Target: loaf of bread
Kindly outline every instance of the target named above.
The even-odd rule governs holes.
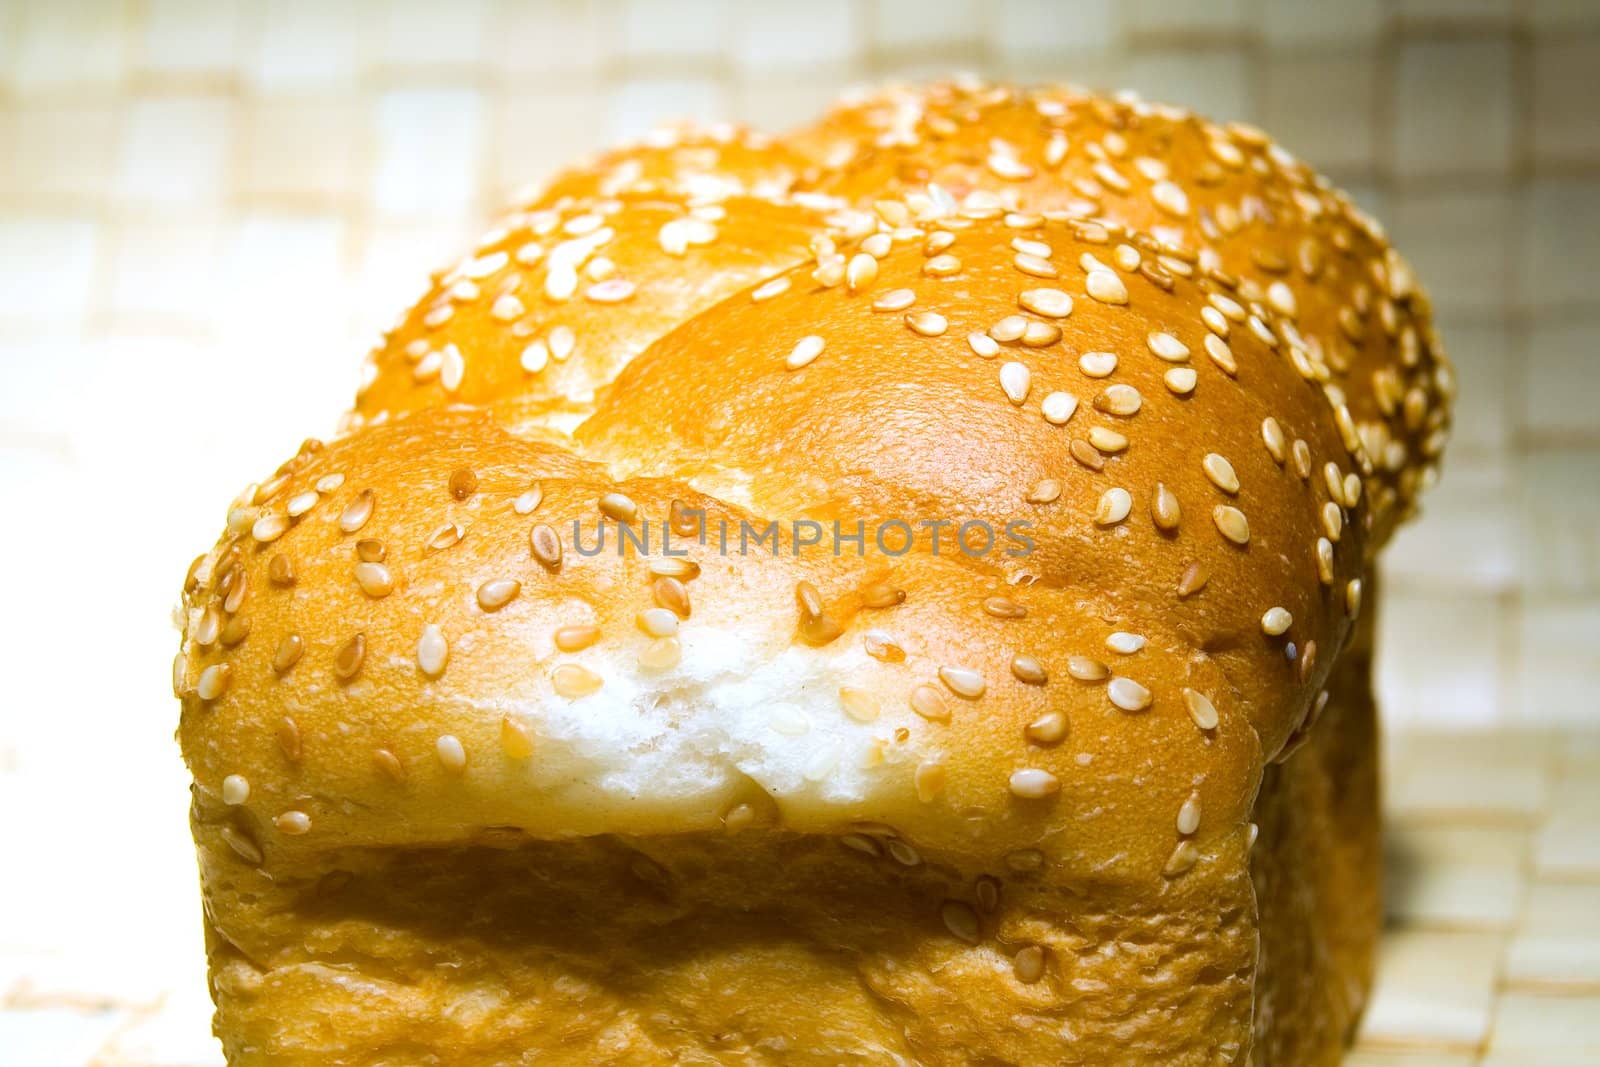
[[[202,878],[217,1032],[231,1064],[1325,1064],[1337,1062],[1365,997],[1378,918],[1376,735],[1369,679],[1372,558],[1437,470],[1453,384],[1421,290],[1371,219],[1258,131],[1128,99],[958,81],[864,96],[782,139],[730,127],[673,130],[560,175],[511,211],[400,320],[371,354],[355,405],[334,440],[312,441],[232,503],[223,536],[186,576],[184,643],[173,668]]]

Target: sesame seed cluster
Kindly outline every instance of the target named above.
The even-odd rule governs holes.
[[[1312,737],[1337,659],[1355,632],[1373,556],[1437,472],[1454,384],[1422,291],[1372,220],[1259,132],[1128,99],[958,81],[852,100],[781,141],[732,127],[673,130],[607,154],[529,194],[461,261],[440,274],[369,355],[362,387],[337,439],[313,442],[231,504],[223,537],[187,574],[173,687],[183,704],[180,738],[196,781],[196,824],[209,884],[324,862],[338,850],[452,844],[509,826],[534,839],[740,834],[817,836],[910,894],[953,943],[1001,953],[1011,981],[1028,988],[1060,976],[1062,947],[1033,927],[1025,901],[1057,900],[1063,884],[1204,901],[1238,894],[1262,774]],[[1030,552],[976,556],[918,538],[903,553],[866,540],[859,553],[806,552],[785,532],[767,553],[733,557],[695,539],[714,523],[800,518],[839,527],[919,519],[1027,525]],[[582,552],[585,536],[639,526],[676,533],[681,552]],[[669,849],[649,859],[649,885],[684,885],[695,865]],[[1233,960],[1249,932],[1202,936],[1198,955]]]

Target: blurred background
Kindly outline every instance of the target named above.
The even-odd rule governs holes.
[[[1375,1067],[1600,1063],[1600,842],[1589,817],[1600,801],[1600,546],[1600,117],[1600,3],[1595,0],[747,0],[460,0],[387,4],[333,0],[0,0],[0,665],[0,1065],[190,1067],[221,1062],[210,1031],[184,773],[173,740],[170,609],[189,559],[212,542],[234,493],[269,472],[307,435],[328,435],[353,392],[364,349],[513,190],[575,157],[674,117],[732,118],[775,129],[803,120],[848,85],[969,71],[1020,81],[1068,80],[1185,104],[1219,119],[1248,119],[1334,178],[1386,224],[1435,296],[1442,335],[1460,370],[1461,397],[1445,480],[1387,557],[1380,684],[1391,730],[1392,934],[1358,1062]]]

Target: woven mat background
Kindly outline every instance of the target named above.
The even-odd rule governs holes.
[[[1391,727],[1392,931],[1357,1062],[1362,1066],[1600,1064],[1600,839],[1589,818],[1600,801],[1600,554],[1600,129],[1593,82],[1600,67],[1600,0],[806,0],[803,4],[722,0],[433,0],[388,4],[358,0],[0,0],[0,560],[4,561],[0,659],[8,668],[0,719],[0,1064],[198,1067],[220,1061],[209,1031],[193,871],[166,670],[174,642],[165,622],[183,567],[221,522],[221,503],[308,433],[329,432],[354,387],[359,353],[511,189],[584,152],[673,116],[732,117],[776,127],[805,118],[845,84],[966,69],[1021,80],[1065,78],[1185,102],[1216,117],[1253,120],[1332,176],[1384,221],[1433,291],[1463,392],[1446,479],[1388,557],[1381,680]]]

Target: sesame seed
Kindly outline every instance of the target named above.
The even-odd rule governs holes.
[[[926,337],[935,337],[943,335],[948,327],[947,318],[935,312],[926,311],[908,314],[905,319],[906,324],[913,332]]]
[[[523,349],[519,362],[524,371],[531,374],[536,374],[540,372],[548,365],[550,353],[547,343],[543,340],[535,340]]]
[[[1168,362],[1184,362],[1189,358],[1190,352],[1189,348],[1171,334],[1163,332],[1153,332],[1148,335],[1147,344],[1150,351],[1159,358]]]
[[[1199,850],[1192,840],[1184,839],[1177,845],[1163,870],[1163,874],[1168,877],[1177,877],[1192,869],[1199,860]]]
[[[562,544],[556,531],[548,524],[539,524],[534,526],[530,532],[530,544],[533,557],[549,571],[558,571],[561,567],[563,555]]]
[[[1197,793],[1192,793],[1179,808],[1176,820],[1176,830],[1181,835],[1188,836],[1197,832],[1201,818],[1201,799]]]
[[[1002,365],[999,374],[1000,385],[1009,401],[1014,405],[1020,406],[1025,402],[1031,387],[1031,373],[1025,365],[1019,362],[1011,361]]]
[[[357,563],[355,570],[355,578],[363,593],[374,599],[381,599],[393,591],[394,581],[389,569],[381,563],[371,562]]]
[[[292,585],[295,581],[295,574],[292,562],[282,553],[273,555],[268,564],[268,577],[273,584],[284,586]]]
[[[653,639],[639,655],[640,668],[647,671],[664,671],[677,666],[681,660],[682,652],[680,640],[675,636],[668,636]]]
[[[1039,482],[1027,493],[1026,500],[1031,503],[1052,503],[1060,497],[1062,490],[1062,484],[1057,479],[1044,479]]]
[[[871,255],[864,253],[859,253],[849,259],[845,274],[845,279],[848,291],[854,293],[870,286],[876,279],[879,268],[878,260]]]
[[[467,762],[467,756],[462,742],[455,735],[445,734],[436,738],[435,751],[441,764],[449,771],[456,773],[464,772]]]
[[[912,708],[919,716],[930,721],[941,722],[949,721],[951,714],[948,705],[940,691],[929,684],[923,683],[913,688],[909,696],[909,702]]]
[[[1020,654],[1014,656],[1011,665],[1012,672],[1016,679],[1026,684],[1037,685],[1043,685],[1047,683],[1048,677],[1047,671],[1040,661],[1032,655]]]
[[[334,473],[319,478],[315,485],[317,492],[325,494],[330,493],[341,487],[346,479],[342,473]]]
[[[1334,550],[1331,541],[1325,537],[1319,537],[1316,542],[1315,552],[1319,579],[1324,585],[1331,585],[1334,579]]]
[[[448,393],[455,393],[459,388],[464,378],[465,358],[455,344],[448,344],[441,351],[442,362],[439,377],[440,384]]]
[[[945,251],[955,243],[956,235],[948,230],[937,230],[928,236],[923,245],[923,253],[927,256],[934,256]]]
[[[314,490],[306,490],[290,498],[286,505],[286,514],[291,518],[299,518],[311,510],[320,499],[319,493]]]
[[[949,932],[961,941],[971,944],[977,944],[980,939],[980,924],[976,912],[966,903],[954,900],[945,900],[940,907],[941,920]]]
[[[482,584],[477,588],[476,598],[481,609],[485,611],[495,611],[507,604],[520,593],[520,582],[514,579],[493,579]]]
[[[1146,647],[1146,638],[1140,635],[1122,631],[1115,631],[1106,638],[1106,644],[1109,649],[1120,654],[1133,654]]]
[[[1068,659],[1067,668],[1069,676],[1077,680],[1091,683],[1102,681],[1110,676],[1109,668],[1104,664],[1089,657],[1079,656],[1073,656]]]
[[[1234,468],[1226,458],[1217,453],[1209,453],[1202,459],[1202,467],[1207,477],[1217,488],[1231,495],[1239,493],[1240,483]]]
[[[224,804],[231,806],[243,805],[248,799],[250,792],[250,785],[246,778],[237,774],[230,774],[223,779],[221,793]]]
[[[300,659],[304,652],[304,643],[300,637],[290,633],[281,639],[276,649],[272,663],[273,671],[280,675],[290,670]]]
[[[369,538],[359,539],[356,545],[357,556],[360,561],[366,563],[382,563],[386,556],[387,548],[381,540]]]
[[[1304,480],[1310,478],[1311,468],[1311,458],[1309,446],[1303,439],[1296,439],[1291,446],[1291,453],[1294,463],[1296,474]]]
[[[1170,532],[1177,529],[1181,521],[1181,507],[1178,499],[1164,483],[1158,482],[1152,494],[1151,501],[1152,518],[1156,526],[1163,531]]]
[[[652,584],[652,594],[655,601],[660,607],[667,610],[679,619],[687,619],[691,613],[691,605],[687,588],[679,578],[668,575],[656,577]]]
[[[938,670],[938,676],[952,693],[969,700],[975,700],[983,696],[986,689],[986,681],[980,673],[968,668],[953,666],[941,666]]]
[[[424,627],[416,649],[416,658],[419,667],[427,677],[436,678],[442,675],[448,660],[449,650],[448,642],[438,625],[429,623]]]
[[[1203,346],[1211,359],[1218,367],[1231,376],[1236,374],[1238,369],[1236,360],[1229,345],[1214,334],[1207,334]]]
[[[1219,720],[1217,711],[1211,700],[1204,694],[1196,690],[1185,688],[1182,693],[1190,715],[1197,726],[1204,731],[1216,730]]]
[[[269,543],[277,539],[289,528],[290,522],[288,516],[268,513],[257,518],[251,528],[252,537],[259,543]]]
[[[1105,491],[1099,500],[1094,520],[1097,525],[1108,526],[1119,524],[1127,518],[1131,511],[1132,499],[1127,490],[1119,487],[1114,487]]]
[[[701,572],[700,565],[691,560],[677,556],[665,556],[652,559],[648,565],[650,573],[657,576],[688,581],[698,577]],[[683,502],[674,500],[674,513],[681,508]],[[673,606],[664,602],[663,606]]]
[[[297,763],[301,760],[303,753],[303,747],[301,735],[295,720],[291,717],[285,716],[280,722],[275,731],[276,740],[283,755],[290,763]]]
[[[584,667],[574,664],[561,664],[552,673],[552,683],[557,695],[574,699],[590,695],[602,688],[603,678]]]
[[[1035,288],[1022,291],[1019,295],[1019,305],[1026,310],[1045,317],[1061,319],[1070,316],[1073,308],[1073,302],[1071,296],[1063,290],[1052,288]]]
[[[1250,536],[1248,522],[1243,512],[1233,506],[1219,505],[1213,508],[1212,515],[1214,523],[1221,534],[1232,543],[1242,546],[1249,542]]]
[[[224,824],[218,833],[234,852],[247,862],[256,865],[262,864],[264,857],[259,847],[246,831]]]
[[[1015,237],[1009,242],[1014,251],[1045,259],[1047,259],[1054,253],[1049,244],[1037,240],[1021,237]]]
[[[1343,524],[1341,508],[1331,500],[1323,504],[1320,515],[1324,532],[1330,541],[1336,542],[1340,539]]]
[[[1095,471],[1100,471],[1104,468],[1105,456],[1086,441],[1079,439],[1073,439],[1069,444],[1069,453],[1074,460],[1086,468]]]
[[[1362,603],[1362,581],[1358,578],[1348,582],[1346,586],[1346,607],[1347,613],[1352,619],[1359,615]]]
[[[1078,362],[1080,370],[1086,375],[1092,378],[1103,378],[1109,376],[1116,368],[1119,359],[1114,353],[1106,352],[1087,352],[1080,356]]]
[[[430,553],[446,550],[460,543],[464,537],[465,531],[461,525],[454,522],[449,522],[437,529],[428,539],[426,543],[426,550]]]
[[[1096,269],[1090,271],[1086,279],[1086,290],[1089,296],[1102,303],[1114,305],[1124,305],[1128,303],[1129,295],[1125,284],[1118,275],[1108,269]]]
[[[520,760],[528,758],[533,754],[534,748],[532,739],[525,725],[508,717],[502,717],[500,729],[500,742],[502,750],[509,759]]]
[[[1189,199],[1183,189],[1171,181],[1163,180],[1154,184],[1151,189],[1151,197],[1158,207],[1169,214],[1179,217],[1186,217],[1189,212]]]
[[[349,682],[360,672],[366,653],[366,645],[364,633],[357,633],[342,645],[336,653],[333,663],[333,669],[336,676],[341,682]]]
[[[636,624],[640,630],[652,637],[669,637],[677,634],[680,623],[679,615],[665,608],[657,607],[644,610],[636,616]]]
[[[1129,437],[1119,432],[1103,426],[1090,427],[1087,435],[1088,443],[1099,452],[1108,455],[1119,453],[1127,448],[1129,444]]]
[[[1026,616],[1026,609],[1020,604],[1005,597],[989,597],[983,603],[983,610],[992,617],[1003,619],[1019,619]]]
[[[1057,268],[1045,258],[1029,253],[1018,253],[1013,260],[1013,266],[1020,272],[1030,276],[1044,278],[1054,278],[1058,276]]]
[[[554,635],[554,644],[560,650],[566,652],[575,652],[591,646],[603,635],[599,627],[591,625],[575,625],[559,628]]]
[[[1262,423],[1261,430],[1263,443],[1269,453],[1276,462],[1281,465],[1286,461],[1288,453],[1286,439],[1281,426],[1275,418],[1268,416]]]
[[[559,362],[565,361],[571,354],[575,348],[576,340],[575,332],[568,326],[557,326],[549,332],[547,340],[552,358]]]
[[[1293,620],[1291,613],[1278,605],[1267,610],[1261,618],[1261,625],[1263,632],[1270,636],[1279,636],[1286,632],[1292,624]]]
[[[796,371],[812,362],[822,354],[822,346],[827,343],[813,333],[800,339],[795,345],[794,350],[784,362],[789,370]]]
[[[974,353],[983,358],[993,358],[1000,351],[1000,346],[992,337],[980,332],[972,332],[967,337],[968,343]]]
[[[1059,778],[1047,771],[1031,768],[1015,771],[1009,778],[1009,788],[1014,795],[1026,799],[1042,799],[1057,794],[1060,788]]]
[[[1028,322],[1020,339],[1025,346],[1037,348],[1047,346],[1055,343],[1061,339],[1063,335],[1062,329],[1054,323],[1040,322]]]
[[[1177,395],[1187,395],[1193,392],[1197,384],[1198,376],[1196,371],[1190,367],[1172,367],[1164,373],[1163,380],[1169,391]]]
[[[229,688],[233,679],[233,669],[230,664],[220,663],[206,667],[200,674],[196,684],[196,694],[201,700],[209,702],[219,699]]]
[[[1016,341],[1022,338],[1026,332],[1029,322],[1023,315],[1010,315],[1003,318],[989,328],[988,335],[997,342],[1007,343]]]
[[[526,311],[525,305],[513,294],[506,293],[497,297],[491,308],[491,317],[501,322],[509,322],[521,317]]]
[[[1114,384],[1109,386],[1094,399],[1094,407],[1101,412],[1117,416],[1131,416],[1137,413],[1142,405],[1142,396],[1136,388],[1125,384]]]
[[[844,686],[839,689],[839,698],[847,714],[856,721],[864,723],[872,722],[879,718],[881,710],[877,697],[867,690],[850,686]]]
[[[291,836],[299,836],[308,833],[311,828],[311,819],[306,813],[296,810],[289,810],[278,815],[274,821],[276,827],[281,833]]]
[[[919,865],[922,861],[920,855],[915,848],[908,843],[898,838],[888,838],[885,843],[885,848],[891,858],[896,862],[907,867]]]
[[[370,518],[374,505],[374,492],[370,489],[363,489],[340,514],[339,525],[341,531],[347,534],[359,531]]]
[[[778,296],[788,291],[791,286],[791,280],[785,276],[779,276],[764,283],[752,290],[751,295],[752,302],[760,303]]]
[[[961,270],[962,264],[959,258],[950,254],[940,254],[929,259],[923,264],[922,271],[927,275],[940,278],[952,276]]]
[[[1212,333],[1224,339],[1228,336],[1230,329],[1227,319],[1214,307],[1207,305],[1202,308],[1200,313],[1202,321]]]
[[[1044,975],[1046,964],[1045,950],[1041,946],[1029,944],[1019,949],[1013,958],[1013,972],[1017,980],[1025,984],[1036,984]]]
[[[638,509],[634,501],[626,495],[619,492],[608,492],[600,497],[598,501],[598,508],[604,516],[620,523],[632,522],[636,518]]]
[[[406,781],[408,776],[404,765],[393,752],[385,748],[378,748],[373,751],[372,760],[375,767],[393,782],[397,784],[402,784]]]
[[[1187,565],[1178,582],[1177,593],[1180,598],[1185,598],[1201,590],[1209,580],[1209,572],[1200,562],[1192,562]]]
[[[1065,714],[1059,711],[1051,711],[1036,719],[1025,728],[1025,735],[1030,741],[1042,745],[1054,745],[1062,741],[1068,733],[1069,723]]]
[[[862,248],[865,253],[875,258],[881,258],[887,255],[891,250],[893,241],[891,234],[880,231],[869,236],[862,242]]]
[[[926,803],[932,802],[942,791],[947,781],[947,773],[942,761],[929,759],[920,763],[915,773],[914,782],[919,801]]]
[[[1113,705],[1126,712],[1139,712],[1149,707],[1152,701],[1152,695],[1146,687],[1137,682],[1125,677],[1118,676],[1110,679],[1107,690],[1108,697]]]
[[[899,288],[884,292],[873,302],[872,309],[878,312],[895,312],[904,311],[915,303],[916,296],[912,290],[907,288]]]
[[[1063,425],[1071,419],[1078,406],[1078,399],[1068,392],[1058,391],[1046,395],[1041,404],[1041,412],[1045,420],[1054,425]]]

